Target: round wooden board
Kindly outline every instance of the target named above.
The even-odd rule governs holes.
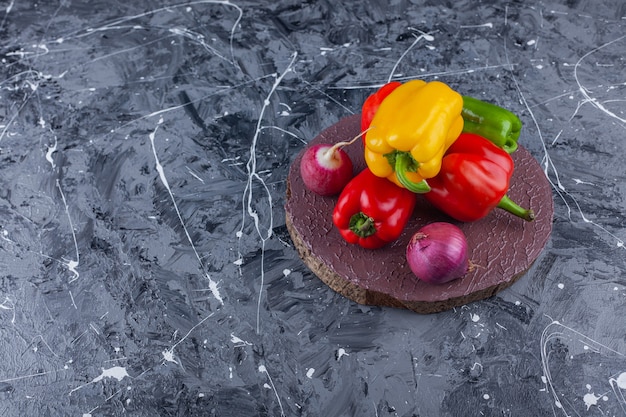
[[[288,175],[287,196],[285,206],[287,227],[300,256],[313,273],[335,291],[360,304],[405,308],[420,313],[435,313],[490,297],[511,285],[527,271],[543,250],[551,234],[554,205],[550,185],[540,166],[527,150],[521,146],[512,154],[515,164],[515,170],[508,195],[522,206],[532,208],[537,216],[533,222],[527,222],[500,209],[495,209],[485,218],[475,222],[463,223],[454,220],[432,206],[423,198],[419,198],[413,217],[398,240],[380,249],[369,250],[345,242],[332,222],[332,212],[338,197],[322,197],[308,190],[301,179],[299,166],[303,151],[294,159]],[[409,239],[420,227],[436,221],[447,221],[458,225],[467,237],[470,260],[477,266],[460,279],[441,285],[428,284],[415,278],[405,261],[405,252]],[[349,140],[360,133],[360,115],[354,115],[341,120],[318,135],[311,143],[332,143]],[[358,141],[344,149],[352,159],[356,174],[365,167],[362,142]]]

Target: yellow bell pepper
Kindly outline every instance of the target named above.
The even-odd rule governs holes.
[[[452,145],[463,129],[463,120],[462,116],[463,102],[462,96],[447,85],[438,81],[427,82],[420,80],[412,80],[397,87],[384,99],[377,110],[365,135],[365,160],[369,168],[376,176],[385,177],[398,185],[417,193],[429,192],[430,188],[425,180],[439,174],[442,159],[446,150]]]

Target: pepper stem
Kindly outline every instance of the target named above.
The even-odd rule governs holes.
[[[355,234],[360,237],[367,237],[372,235],[376,233],[376,229],[373,218],[367,215],[362,212],[359,212],[351,216],[349,223],[349,229]]]
[[[415,172],[417,168],[418,164],[408,152],[397,152],[395,156],[395,165],[394,167],[396,175],[400,183],[407,189],[415,193],[420,193],[420,194],[429,192],[431,188],[425,180],[418,182],[411,181],[406,175],[407,172]]]
[[[505,195],[500,201],[497,207],[505,210],[527,221],[532,221],[536,218],[533,210],[523,208],[516,203],[507,196]]]

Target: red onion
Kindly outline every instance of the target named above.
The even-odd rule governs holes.
[[[422,281],[434,284],[442,284],[461,277],[469,270],[468,250],[466,238],[462,230],[453,224],[445,222],[434,222],[423,227],[414,234],[407,246],[406,255],[408,264],[413,273]]]

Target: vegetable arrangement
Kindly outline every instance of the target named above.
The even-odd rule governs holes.
[[[451,222],[473,222],[488,216],[495,208],[503,209],[526,221],[534,220],[534,211],[519,206],[507,196],[514,165],[510,154],[516,150],[522,124],[518,117],[506,109],[474,98],[461,95],[442,82],[415,80],[404,83],[390,82],[365,99],[361,114],[361,134],[350,141],[332,145],[317,145],[306,150],[301,161],[301,176],[309,189],[323,196],[339,195],[331,219],[344,240],[367,249],[378,249],[398,239],[413,214],[418,198],[424,198],[451,218],[450,222],[438,222],[427,225],[415,232],[406,248],[407,265],[418,279],[433,284],[440,284],[463,277],[471,267],[470,252],[463,231]],[[366,168],[354,176],[352,163],[341,147],[350,145],[362,136]]]

